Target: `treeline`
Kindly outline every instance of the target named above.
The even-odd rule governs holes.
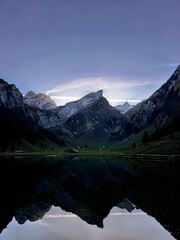
[[[159,128],[157,127],[154,131],[153,133],[149,134],[148,131],[145,130],[142,136],[141,142],[143,143],[141,144],[144,144],[157,140],[161,138],[169,135],[172,138],[174,138],[174,133],[180,131],[180,123],[177,121],[176,121],[171,124],[163,128]],[[135,148],[136,147],[136,143],[135,142],[132,144],[132,148]]]
[[[143,144],[154,141],[155,140],[157,140],[165,136],[169,135],[173,138],[174,137],[173,133],[179,131],[180,131],[180,123],[177,121],[176,121],[171,124],[163,128],[159,128],[157,127],[154,132],[150,135],[149,135],[147,131],[145,131],[142,137],[142,142]]]

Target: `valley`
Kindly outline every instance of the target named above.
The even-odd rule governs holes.
[[[3,153],[9,152],[14,153],[20,152],[61,153],[68,148],[72,149],[76,149],[83,154],[88,153],[104,154],[131,153],[139,154],[143,153],[156,154],[180,154],[180,127],[179,123],[180,117],[180,65],[164,84],[147,99],[132,107],[125,105],[128,109],[123,113],[115,107],[111,106],[107,100],[103,95],[103,90],[90,93],[76,101],[68,103],[63,106],[57,106],[46,94],[36,94],[31,91],[27,95],[23,96],[14,84],[9,84],[0,78],[0,128],[1,133],[0,146],[0,151]]]

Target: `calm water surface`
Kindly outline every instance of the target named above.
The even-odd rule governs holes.
[[[28,158],[0,158],[0,187],[1,191],[0,206],[0,239],[5,240],[75,240],[79,240],[83,239],[90,240],[117,240],[166,240],[179,239],[180,219],[180,209],[179,205],[180,199],[178,195],[179,187],[180,169],[178,163],[156,162],[148,162],[144,163],[140,162],[106,157],[97,158],[93,157],[76,157],[66,158],[58,157],[34,158],[30,157]]]

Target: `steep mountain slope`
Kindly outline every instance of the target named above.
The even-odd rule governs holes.
[[[132,128],[126,129],[129,127],[126,118],[117,110],[111,106],[103,96],[103,91],[102,90],[90,93],[82,98],[76,101],[68,103],[62,107],[57,107],[56,109],[49,111],[43,111],[37,108],[32,113],[33,118],[37,118],[38,123],[42,128],[46,129],[51,132],[55,135],[60,135],[65,140],[72,143],[78,140],[84,143],[103,142],[109,142],[109,140],[117,139],[119,140],[123,139],[130,134],[130,129]]]
[[[55,109],[57,106],[55,102],[48,96],[46,94],[42,93],[37,94],[32,91],[29,91],[24,97],[24,99],[23,99],[26,104],[30,106],[35,107],[42,109],[48,110],[51,109]]]
[[[41,127],[38,123],[38,118],[34,116],[34,110],[26,105],[23,101],[23,96],[15,86],[16,85],[10,85],[2,79],[0,79],[0,129],[1,135],[0,142],[0,146],[5,146],[11,144],[17,143],[24,139],[34,144],[39,140],[43,140],[48,139],[54,141],[58,141],[57,137],[50,132]],[[63,139],[59,139],[59,143]]]
[[[95,101],[87,107],[81,110],[74,114],[70,117],[64,123],[65,128],[72,132],[74,134],[75,138],[80,140],[83,142],[90,141],[106,143],[115,139],[119,141],[123,139],[128,136],[131,132],[131,127],[128,122],[126,118],[116,109],[109,105],[108,101],[103,97],[101,97]]]
[[[143,129],[153,125],[154,128],[162,128],[166,127],[171,124],[174,124],[178,122],[180,118],[180,65],[178,67],[166,83],[162,85],[159,89],[146,100],[143,101],[137,105],[132,109],[131,109],[124,115],[129,119],[132,124],[133,128],[133,132],[136,133]]]
[[[86,109],[88,108],[97,101],[102,98],[103,92],[102,90],[99,91],[90,93],[86,95],[80,99],[76,101],[65,104],[66,105],[57,109],[57,114],[59,117],[62,124],[64,122],[74,114],[75,114],[84,109]]]

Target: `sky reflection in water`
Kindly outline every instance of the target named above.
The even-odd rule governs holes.
[[[52,207],[51,209],[41,220],[34,222],[27,221],[24,225],[19,225],[14,218],[8,226],[2,233],[0,236],[0,239],[4,240],[33,240],[50,240],[48,239],[57,240],[79,240],[83,239],[90,240],[110,240],[108,239],[117,240],[129,240],[133,239],[144,240],[170,240],[174,239],[169,232],[164,229],[154,218],[148,215],[142,211],[138,209],[133,210],[131,213],[123,209],[116,207],[113,208],[108,216],[104,221],[104,228],[98,228],[97,226],[88,224],[82,220],[74,214],[66,212],[57,207]]]

